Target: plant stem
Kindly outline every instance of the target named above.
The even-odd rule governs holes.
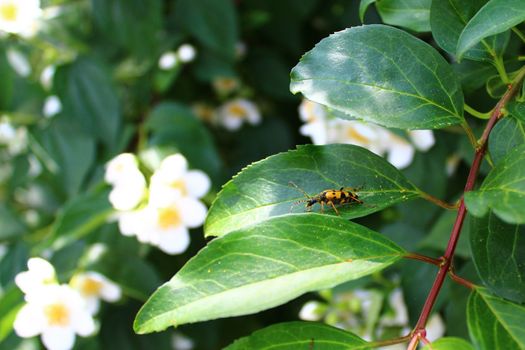
[[[429,201],[445,209],[454,210],[458,208],[459,207],[459,203],[450,204],[425,192],[421,191],[420,192],[420,196],[424,199]]]
[[[436,266],[442,266],[440,265],[444,262],[443,261],[442,259],[436,259],[423,255],[415,253],[408,253],[403,257],[405,258],[422,261]]]
[[[440,267],[431,289],[428,295],[422,310],[418,321],[412,333],[412,343],[417,344],[418,340],[414,339],[425,330],[425,326],[443,284],[445,277],[450,270],[456,246],[458,242],[463,224],[466,214],[466,210],[463,197],[462,195],[458,212],[443,259],[443,262]],[[489,134],[496,123],[502,115],[502,110],[508,102],[519,89],[521,83],[525,75],[525,66],[519,72],[514,80],[509,86],[508,91],[504,94],[495,107],[480,139],[470,171],[465,185],[464,192],[470,191],[473,189],[480,166],[486,151]]]
[[[464,106],[464,110],[471,115],[480,119],[489,119],[491,114],[490,112],[484,113],[478,111],[471,107],[465,103]]]
[[[513,26],[512,30],[525,44],[525,36],[518,28],[514,27]]]
[[[475,285],[471,282],[455,274],[455,273],[452,267],[449,270],[449,275],[453,281],[466,287],[470,289],[474,289],[475,287]]]
[[[463,119],[463,121],[461,125],[467,136],[470,142],[474,149],[477,149],[478,145],[478,141],[477,141],[475,136],[466,119]]]
[[[493,61],[495,68],[496,68],[501,79],[505,84],[509,84],[512,82],[511,81],[508,76],[504,66],[503,59],[499,56],[495,56]]]
[[[408,335],[401,337],[392,339],[377,341],[375,341],[366,345],[370,345],[374,347],[374,348],[397,344],[409,341],[413,335],[409,334]]]

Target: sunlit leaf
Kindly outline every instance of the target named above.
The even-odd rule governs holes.
[[[404,254],[403,250],[380,234],[341,218],[318,214],[296,214],[284,217],[278,217],[229,234],[214,240],[185,265],[172,279],[157,290],[138,313],[134,326],[135,332],[144,333],[163,330],[168,327],[218,318],[250,314],[282,304],[306,292],[328,288],[378,271],[398,260]]]
[[[309,145],[300,147],[296,150],[278,154],[253,164],[243,170],[224,186],[211,207],[205,225],[205,235],[210,236],[221,236],[238,229],[264,221],[276,216],[287,215],[291,212],[304,212],[304,204],[292,207],[293,203],[306,198],[300,190],[290,185],[291,181],[312,197],[327,189],[339,189],[343,187],[357,188],[358,195],[363,204],[356,203],[342,206],[338,209],[341,215],[346,218],[353,218],[363,216],[400,202],[418,197],[418,190],[395,168],[382,158],[363,148],[352,145],[337,145],[317,146]],[[336,215],[331,207],[325,206],[325,214]],[[320,207],[317,203],[313,209],[319,211]]]
[[[474,350],[473,346],[465,340],[461,338],[451,337],[445,337],[431,343],[431,345],[427,345],[422,348],[422,350]]]
[[[430,19],[429,21],[431,0],[376,0],[376,7],[381,17],[382,21],[386,24],[403,27],[418,32],[426,32],[430,31]]]
[[[294,93],[301,93],[307,98],[354,117],[389,127],[412,129],[433,129],[461,123],[463,119],[463,95],[457,78],[450,66],[438,52],[426,43],[401,30],[381,25],[367,25],[343,30],[324,39],[302,57],[300,63],[292,70],[290,90]]]

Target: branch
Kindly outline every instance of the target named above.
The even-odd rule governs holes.
[[[425,326],[443,284],[445,277],[450,269],[456,246],[459,239],[464,220],[467,212],[465,206],[463,196],[461,197],[457,215],[443,259],[443,263],[440,267],[432,287],[428,295],[422,310],[418,321],[412,333],[412,343],[418,344],[415,337],[425,331]],[[521,83],[525,76],[525,67],[521,69],[516,77],[509,86],[508,90],[501,98],[492,112],[490,118],[478,143],[474,159],[464,189],[464,193],[472,190],[482,161],[486,151],[488,138],[492,129],[496,123],[502,116],[502,110],[519,89]]]

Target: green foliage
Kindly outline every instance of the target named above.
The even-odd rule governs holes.
[[[441,128],[462,122],[463,94],[451,68],[447,63],[432,47],[403,31],[382,25],[372,25],[348,29],[334,34],[318,43],[314,49],[303,56],[299,64],[291,72],[291,91],[295,93],[300,92],[307,98],[354,117],[389,127],[409,129]],[[370,62],[372,66],[363,66],[362,62]]]

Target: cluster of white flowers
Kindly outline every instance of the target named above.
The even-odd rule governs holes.
[[[408,312],[401,289],[397,288],[388,295],[388,305],[391,311],[382,315],[378,314],[384,301],[383,294],[377,290],[369,289],[358,289],[347,293],[343,293],[333,296],[330,291],[324,291],[319,294],[327,301],[310,301],[304,304],[299,313],[299,319],[310,321],[318,321],[323,320],[327,323],[342,329],[351,330],[366,340],[376,339],[387,328],[401,329],[400,336],[406,335],[410,330]],[[426,338],[431,342],[443,336],[445,332],[445,325],[440,315],[435,313],[430,318],[426,326]],[[370,325],[377,325],[374,334],[374,329],[370,328]]]
[[[407,135],[411,142],[386,128],[370,123],[354,120],[344,120],[330,116],[326,108],[320,104],[304,99],[299,107],[299,113],[301,120],[306,123],[300,127],[300,133],[311,138],[313,143],[318,145],[336,143],[345,143],[354,144],[366,148],[379,155],[386,155],[389,162],[400,169],[405,168],[411,164],[415,153],[415,149],[422,151],[426,151],[432,147],[435,142],[432,130],[418,130],[408,131]]]
[[[24,294],[25,303],[17,314],[14,324],[14,330],[19,337],[32,337],[40,335],[43,343],[48,350],[68,350],[73,347],[75,340],[75,335],[86,336],[94,334],[96,330],[94,316],[99,308],[100,299],[110,302],[118,301],[121,297],[121,290],[119,286],[97,272],[86,272],[75,274],[69,284],[58,284],[54,268],[49,262],[40,258],[31,258],[28,262],[28,271],[21,272],[15,278],[15,282]]]
[[[41,17],[42,11],[40,7],[40,0],[0,0],[0,33],[4,32],[16,34],[26,37],[33,36],[38,27],[38,19]]]
[[[6,117],[2,117],[0,120],[0,145],[5,145],[10,155],[16,155],[21,153],[27,148],[28,140],[27,129],[24,127],[16,127],[8,121]]]
[[[214,110],[211,106],[200,104],[196,104],[193,109],[195,114],[203,121],[216,125],[220,125],[230,131],[235,131],[240,129],[245,122],[251,125],[256,125],[260,124],[262,120],[260,111],[255,103],[245,98],[234,98],[226,102],[218,108]]]
[[[197,54],[196,49],[192,45],[188,44],[183,44],[175,51],[168,51],[162,54],[158,61],[158,65],[160,69],[165,70],[170,70],[182,63],[188,63],[194,60]]]
[[[139,241],[156,246],[168,254],[179,254],[185,251],[190,243],[189,228],[194,228],[203,225],[207,211],[206,206],[199,200],[209,191],[211,184],[209,177],[203,172],[199,170],[189,170],[187,160],[180,154],[171,155],[162,160],[159,167],[150,178],[149,189],[144,176],[138,167],[138,160],[133,154],[123,153],[111,160],[107,165],[105,177],[106,181],[114,186],[108,198],[118,212],[119,227],[122,234],[129,236],[136,236]]]

